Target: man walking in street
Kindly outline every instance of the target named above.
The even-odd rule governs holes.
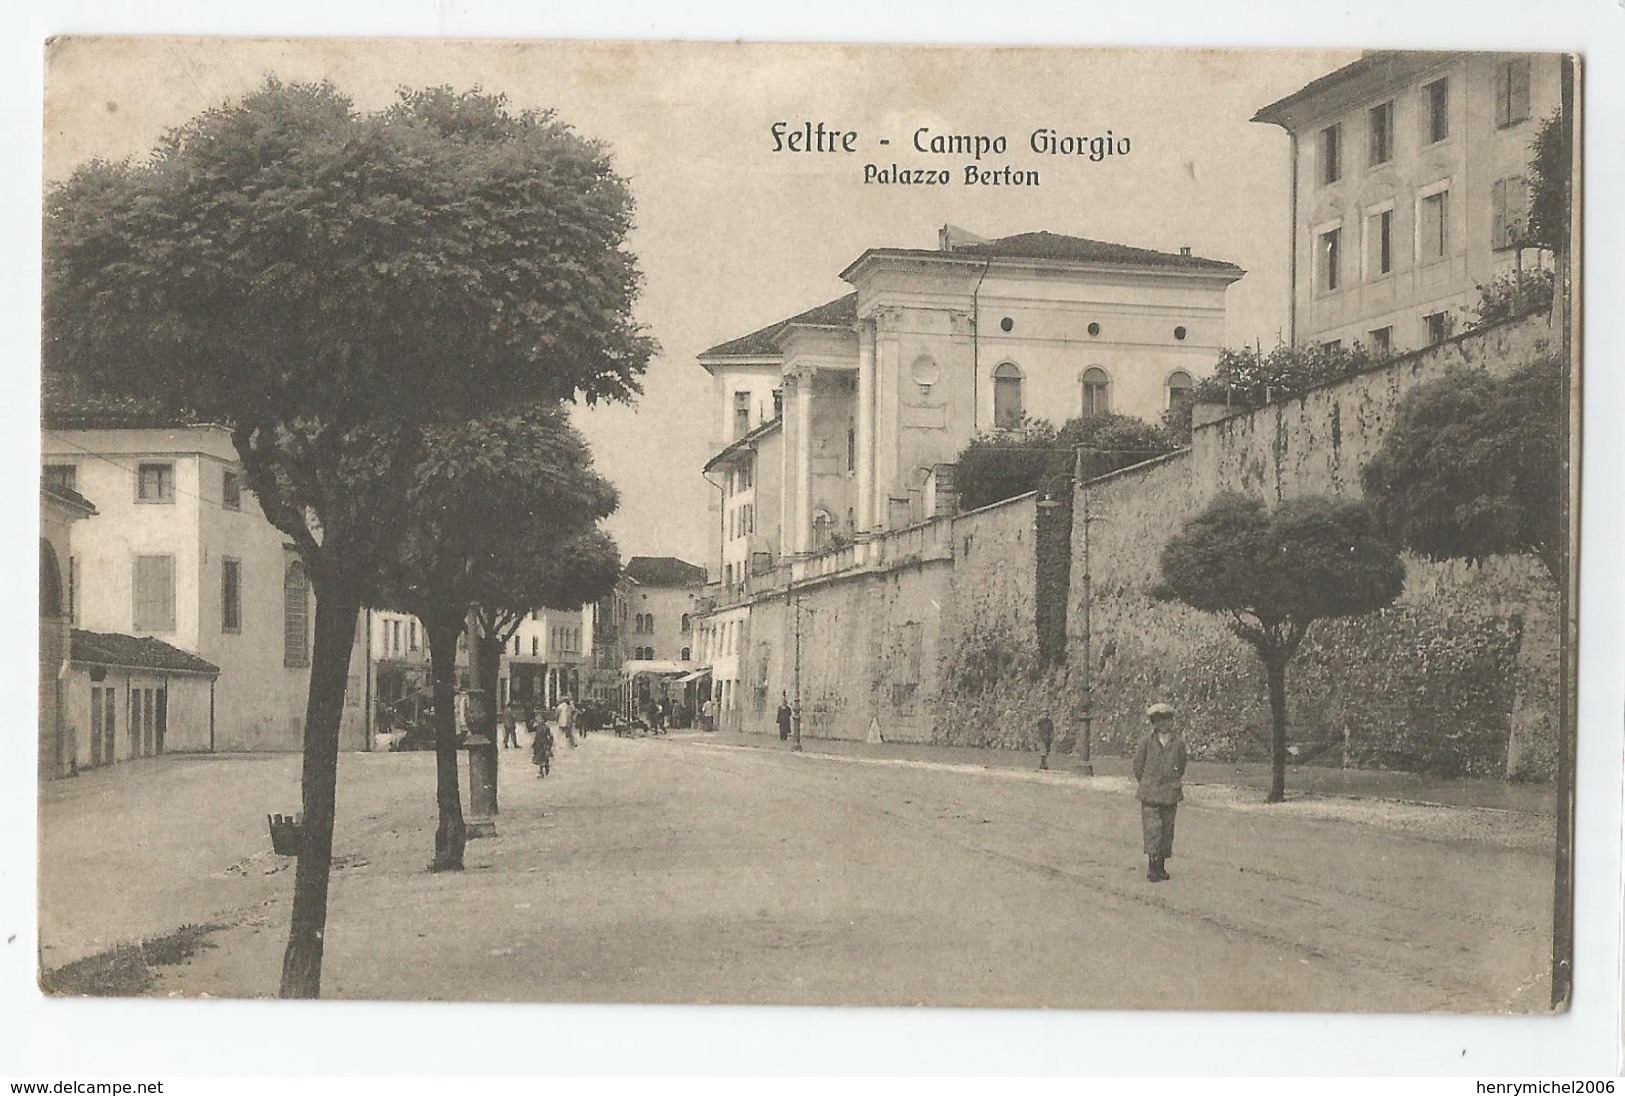
[[[1145,711],[1152,728],[1142,740],[1134,756],[1133,768],[1141,807],[1144,847],[1148,860],[1147,879],[1153,883],[1171,878],[1165,869],[1166,860],[1172,857],[1177,804],[1183,799],[1182,780],[1188,758],[1186,745],[1174,723],[1174,708],[1164,703],[1154,703]]]

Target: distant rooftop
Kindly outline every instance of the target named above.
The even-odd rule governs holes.
[[[1166,252],[1045,231],[1028,232],[995,239],[981,239],[953,226],[945,226],[939,237],[942,245],[935,249],[881,248],[867,250],[859,261],[870,256],[935,257],[948,254],[978,257],[1031,259],[1213,271],[1241,271],[1235,264],[1180,252]]]
[[[1044,231],[1028,232],[995,239],[984,238],[952,225],[944,225],[940,231],[938,248],[870,248],[842,272],[843,277],[869,257],[925,259],[951,257],[978,259],[998,258],[1141,267],[1209,273],[1232,273],[1238,277],[1244,272],[1236,264],[1189,254],[1187,248],[1177,252],[1166,252]],[[791,325],[846,326],[857,321],[857,294],[851,293],[702,351],[698,358],[777,358],[781,352],[775,340]]]
[[[52,500],[81,511],[87,515],[95,515],[97,511],[93,504],[84,496],[75,490],[59,484],[41,482],[41,493]]]
[[[857,294],[854,292],[754,331],[748,334],[714,346],[702,352],[699,357],[776,357],[780,352],[774,340],[784,329],[794,324],[817,325],[849,325],[857,320]]]
[[[730,462],[741,453],[755,449],[755,443],[764,436],[782,428],[783,422],[782,417],[776,417],[763,423],[731,442],[708,461],[704,468],[707,472],[716,466]]]
[[[149,637],[136,637],[115,633],[98,633],[75,629],[71,632],[71,656],[73,661],[110,667],[212,675],[219,674],[219,667],[160,640]]]
[[[47,372],[42,377],[42,419],[45,427],[51,429],[155,429],[192,427],[205,424],[200,417],[185,410],[173,408],[153,399],[113,396],[90,391],[73,378]]]
[[[1311,113],[1324,113],[1326,108],[1337,108],[1346,101],[1351,103],[1381,88],[1407,81],[1418,73],[1458,55],[1451,52],[1372,50],[1366,52],[1358,59],[1310,82],[1298,90],[1258,110],[1251,121],[1280,125],[1290,130],[1307,120]]]
[[[679,587],[703,585],[708,577],[705,569],[677,558],[668,556],[658,557],[634,556],[627,562],[624,573],[640,585],[656,587]]]

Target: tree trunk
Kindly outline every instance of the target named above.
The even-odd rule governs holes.
[[[1276,803],[1284,801],[1285,773],[1287,750],[1287,718],[1285,680],[1286,659],[1278,655],[1269,655],[1265,659],[1272,724],[1271,750],[1272,760],[1271,784],[1266,802]]]
[[[493,781],[491,806],[496,812],[499,800],[499,788],[497,784],[499,737],[498,726],[500,661],[503,651],[503,641],[485,632],[482,625],[474,645],[474,678],[476,687],[482,690],[487,701],[478,726],[471,728],[475,733],[485,737],[490,745],[478,749],[489,750]]]
[[[455,711],[457,645],[462,626],[461,616],[453,615],[448,622],[423,617],[431,657],[436,761],[436,798],[438,813],[434,855],[429,867],[430,872],[463,870],[466,829],[458,785],[458,734]]]
[[[297,863],[290,930],[284,958],[280,995],[285,998],[312,998],[319,997],[333,841],[339,732],[360,598],[353,588],[337,580],[323,580],[313,575],[316,595],[315,624],[303,742],[302,797],[302,839]]]

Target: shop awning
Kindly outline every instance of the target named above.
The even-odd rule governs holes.
[[[687,674],[681,677],[677,678],[676,683],[683,684],[694,682],[711,675],[711,668],[706,667]]]

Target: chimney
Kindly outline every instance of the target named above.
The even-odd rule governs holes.
[[[952,224],[944,224],[939,231],[939,250],[943,252],[952,252],[963,246],[986,243],[987,239]]]

